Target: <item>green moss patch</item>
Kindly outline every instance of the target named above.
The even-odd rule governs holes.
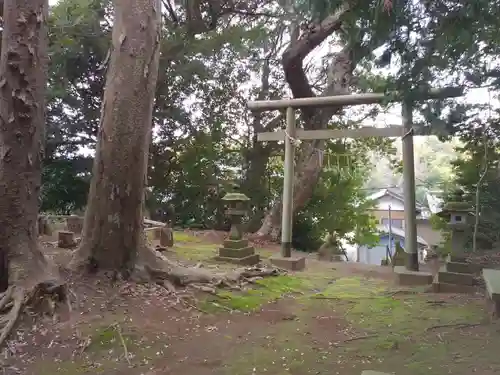
[[[257,280],[253,288],[241,292],[223,291],[219,292],[217,296],[211,296],[202,302],[201,308],[208,311],[213,312],[232,310],[242,311],[246,312],[256,310],[260,308],[265,304],[276,300],[286,296],[291,297],[295,295],[301,295],[310,287],[306,281],[296,277],[286,276],[282,276],[270,277],[259,280]]]
[[[485,313],[482,301],[464,298],[444,299],[432,294],[418,293],[418,289],[413,289],[414,293],[399,292],[391,288],[386,282],[358,277],[345,277],[330,281],[326,286],[321,279],[309,280],[309,284],[300,284],[300,291],[310,291],[296,297],[295,301],[300,308],[298,319],[271,327],[264,342],[241,347],[226,363],[226,374],[268,373],[272,374],[329,373],[334,366],[336,372],[347,375],[359,375],[364,368],[398,374],[426,375],[447,373],[464,374],[471,368],[490,368],[490,364],[500,365],[500,361],[493,348],[500,344],[500,338],[491,327],[484,325]],[[352,337],[344,342],[328,342],[328,337],[336,337],[325,325],[323,341],[309,334],[309,326],[314,323],[316,314],[330,314],[337,319],[344,319]],[[318,288],[322,284],[321,292],[311,292],[311,287]],[[307,278],[307,274],[301,274],[298,283]],[[490,350],[484,348],[484,341],[489,341]]]

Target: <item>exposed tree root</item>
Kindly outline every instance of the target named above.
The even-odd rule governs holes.
[[[276,276],[285,272],[276,268],[266,267],[248,267],[220,273],[204,268],[199,263],[194,266],[187,266],[171,261],[162,254],[149,248],[144,248],[139,257],[136,268],[135,278],[140,281],[154,282],[164,287],[176,300],[171,307],[182,305],[191,309],[197,310],[203,313],[208,313],[199,308],[196,301],[195,292],[199,292],[217,295],[217,288],[228,288],[232,290],[241,290],[244,285],[250,284],[263,277]]]
[[[0,312],[4,310],[8,305],[9,304],[14,291],[14,287],[12,286],[10,286],[7,290],[7,291],[2,294],[2,298],[0,300]]]
[[[202,267],[199,264],[195,266],[185,266],[170,260],[160,253],[150,248],[146,247],[140,252],[136,270],[136,277],[145,281],[153,281],[163,285],[167,282],[166,288],[170,290],[173,287],[191,287],[207,293],[215,293],[215,288],[220,287],[225,287],[239,289],[238,285],[242,283],[252,283],[254,279],[260,277],[276,276],[284,272],[275,268],[263,267],[253,267],[237,269],[233,271],[221,273],[217,273]]]
[[[13,301],[13,305],[10,311],[3,321],[4,325],[2,329],[0,336],[0,348],[6,339],[12,331],[20,315],[24,302],[25,292],[23,288],[12,288],[13,292],[11,297]]]
[[[36,310],[43,309],[45,302],[49,307],[50,313],[54,314],[56,305],[64,302],[70,311],[70,305],[65,284],[52,281],[45,281],[39,283],[29,291],[24,287],[15,285],[10,287],[2,296],[0,300],[0,311],[8,311],[0,319],[0,348],[4,343],[12,332],[24,308],[28,306]]]

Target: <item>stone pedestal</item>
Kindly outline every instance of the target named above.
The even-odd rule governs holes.
[[[281,255],[277,255],[270,258],[270,262],[276,267],[292,271],[299,271],[305,269],[305,257],[293,257],[295,256],[287,257],[282,257]]]
[[[476,273],[481,272],[481,267],[478,265],[467,263],[465,256],[455,255],[449,255],[446,264],[440,268],[433,281],[433,292],[452,293],[474,293],[476,290],[474,277]]]
[[[419,286],[428,285],[432,284],[433,276],[430,272],[414,271],[407,270],[406,266],[395,266],[394,271],[398,285],[405,286]]]
[[[224,241],[224,246],[218,249],[218,255],[214,258],[219,261],[223,261],[243,265],[254,265],[260,262],[260,256],[255,253],[255,249],[251,246],[248,246],[248,240],[243,239],[235,240],[229,239]]]
[[[77,242],[75,239],[74,233],[69,231],[59,231],[58,234],[58,247],[63,248],[72,248],[77,246]]]

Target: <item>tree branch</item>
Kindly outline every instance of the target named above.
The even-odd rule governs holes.
[[[303,68],[303,61],[307,55],[317,47],[335,31],[339,29],[341,25],[341,19],[349,10],[348,4],[344,3],[335,13],[327,17],[318,25],[314,25],[306,30],[295,43],[291,44],[284,52],[282,58],[282,64],[284,69],[285,77],[290,86],[292,93],[295,98],[308,97],[314,96]]]

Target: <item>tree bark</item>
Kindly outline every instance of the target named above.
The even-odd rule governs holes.
[[[75,254],[73,265],[88,265],[96,269],[113,270],[125,276],[129,275],[135,264],[139,249],[144,245],[143,220],[144,194],[150,136],[152,129],[152,112],[159,65],[159,45],[161,29],[161,9],[160,0],[116,0],[110,64],[108,70],[102,108],[100,128],[84,225],[82,244]]]
[[[44,276],[45,272],[41,272],[47,263],[37,243],[38,198],[41,182],[41,164],[43,148],[45,95],[48,63],[47,54],[48,39],[47,30],[48,5],[47,0],[3,0],[4,24],[0,65],[0,118],[2,125],[0,129],[0,248],[2,289],[5,288],[5,279],[12,285],[20,288],[16,295],[22,296],[22,289],[32,287]]]

